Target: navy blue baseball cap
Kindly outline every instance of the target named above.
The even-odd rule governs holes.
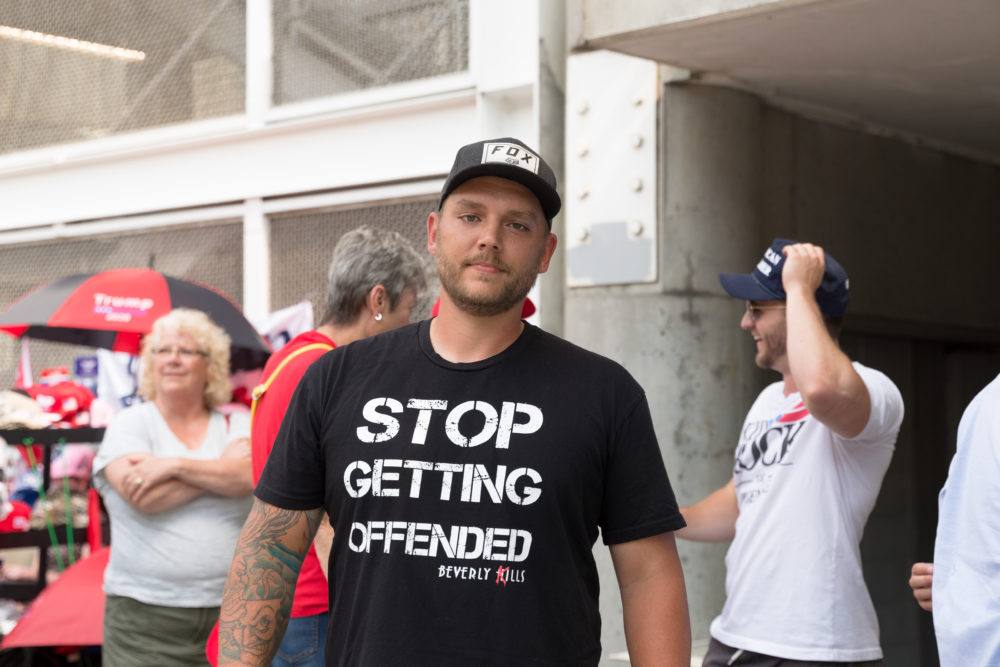
[[[495,176],[515,181],[527,187],[538,199],[545,217],[551,229],[551,222],[561,207],[561,199],[556,188],[556,178],[552,169],[536,152],[518,139],[506,137],[472,143],[459,149],[452,168],[443,186],[439,203],[439,209],[452,191],[470,179],[483,176]]]
[[[786,300],[787,296],[782,283],[782,270],[786,257],[781,250],[787,245],[798,243],[798,241],[776,238],[768,249],[751,274],[719,274],[720,281],[724,289],[732,296],[740,299],[753,301]],[[849,300],[849,279],[843,267],[828,253],[824,251],[825,259],[825,269],[822,281],[815,293],[815,297],[822,313],[830,317],[839,317],[844,314]]]

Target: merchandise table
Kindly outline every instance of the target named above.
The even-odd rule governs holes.
[[[105,428],[82,427],[66,429],[0,429],[0,435],[11,447],[20,445],[44,447],[42,489],[48,490],[50,483],[50,473],[53,447],[65,444],[76,444],[99,443],[103,438]],[[52,538],[47,527],[20,532],[0,532],[0,549],[35,547],[40,550],[38,576],[34,582],[12,582],[0,581],[0,598],[27,601],[36,597],[46,585],[48,551],[52,546]],[[56,542],[61,546],[70,543],[70,529],[73,544],[84,544],[87,539],[87,528],[75,528],[63,524],[54,526]],[[105,544],[109,541],[109,526],[105,521],[102,525],[102,534]]]

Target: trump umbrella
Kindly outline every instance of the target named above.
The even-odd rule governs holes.
[[[28,607],[14,628],[2,640],[0,647],[5,650],[21,647],[72,647],[101,645],[103,637],[103,617],[105,596],[102,590],[103,573],[108,561],[110,548],[105,547],[94,552],[70,567],[54,582],[45,588]]]
[[[114,269],[96,273],[67,276],[39,286],[16,301],[0,315],[0,331],[13,335],[139,354],[141,337],[150,331],[154,321],[174,308],[185,307],[203,311],[230,336],[232,345],[231,366],[233,370],[247,370],[262,367],[270,354],[270,347],[243,314],[237,305],[224,295],[210,287],[166,275],[150,269]]]

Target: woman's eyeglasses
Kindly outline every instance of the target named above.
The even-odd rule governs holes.
[[[161,358],[168,358],[178,354],[181,358],[189,360],[199,356],[204,357],[208,357],[207,353],[201,350],[180,347],[180,348],[164,346],[152,349],[153,356]]]

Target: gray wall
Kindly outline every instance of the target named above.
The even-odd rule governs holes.
[[[565,306],[566,338],[621,361],[646,389],[672,484],[681,504],[692,503],[727,482],[736,435],[748,406],[763,384],[779,377],[754,369],[751,339],[737,326],[743,305],[725,295],[717,281],[718,271],[750,271],[775,235],[823,244],[849,270],[852,295],[843,346],[855,358],[887,372],[902,389],[908,408],[896,453],[862,545],[868,582],[879,611],[887,665],[936,664],[928,617],[913,604],[906,581],[910,562],[931,557],[937,495],[954,445],[954,429],[965,402],[1000,369],[1000,310],[993,292],[992,270],[1000,233],[1000,169],[894,140],[798,117],[763,105],[752,95],[726,89],[687,85],[668,85],[661,100],[659,203],[660,268],[658,285],[568,289]],[[695,640],[708,638],[708,625],[724,601],[724,546],[681,543]],[[601,546],[605,655],[624,650],[618,594],[606,549]]]

